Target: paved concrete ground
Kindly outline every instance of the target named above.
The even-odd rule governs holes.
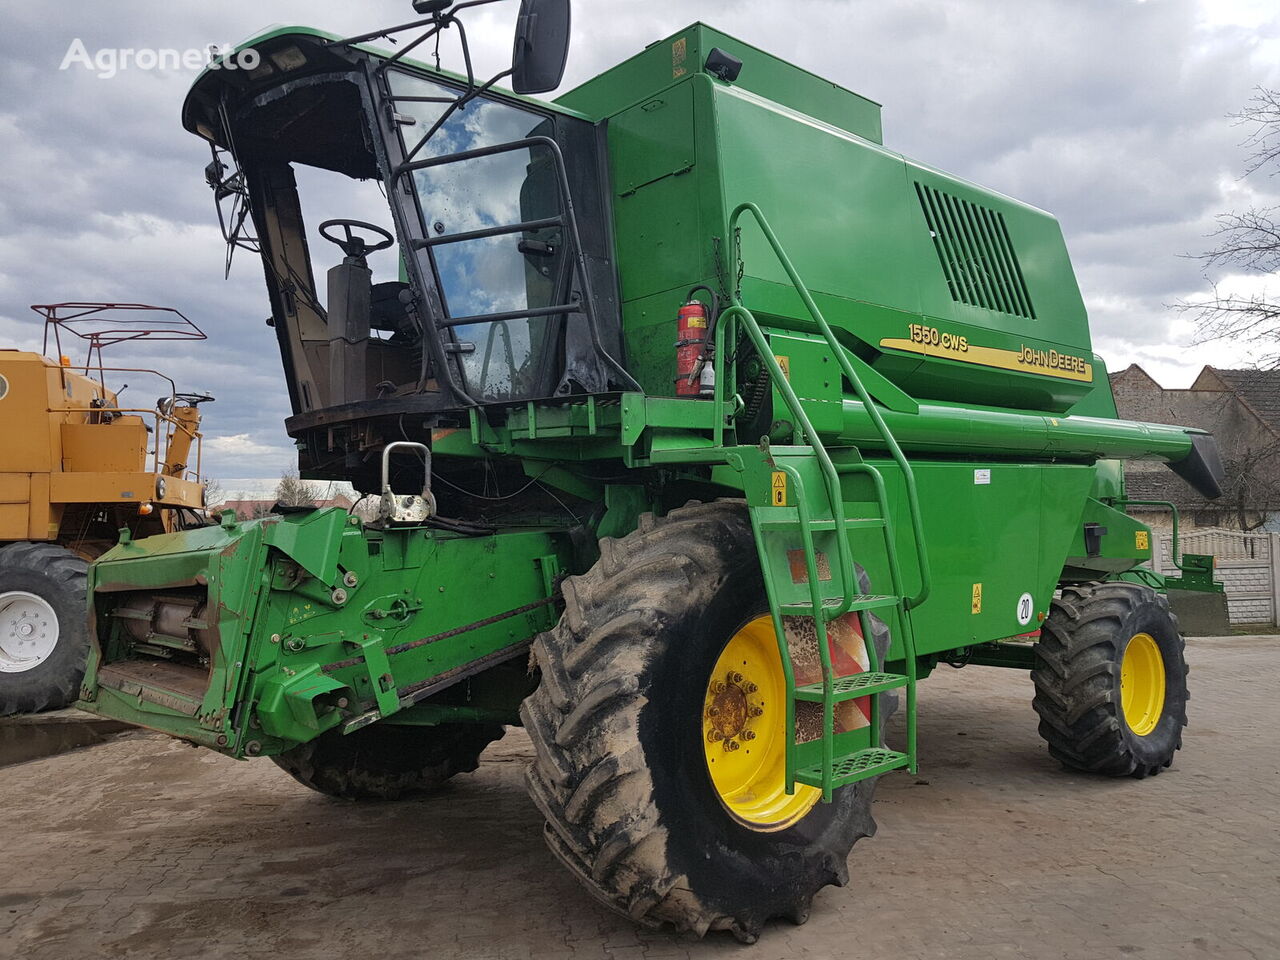
[[[877,806],[881,835],[854,848],[851,887],[822,892],[807,926],[776,923],[750,948],[718,935],[701,942],[639,930],[595,905],[557,865],[540,841],[538,816],[523,792],[521,767],[528,741],[511,733],[478,771],[435,798],[402,804],[347,806],[313,795],[265,761],[238,763],[161,738],[132,734],[97,747],[0,769],[0,957],[28,960],[173,957],[190,958],[556,958],[636,960],[733,955],[754,960],[812,957],[977,958],[1280,958],[1280,642],[1275,637],[1191,641],[1192,724],[1174,768],[1152,781],[1098,780],[1063,773],[1037,739],[1026,676],[987,668],[943,669],[921,689],[923,775],[886,777]]]

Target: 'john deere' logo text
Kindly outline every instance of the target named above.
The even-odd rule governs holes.
[[[1060,353],[1054,349],[1046,350],[1033,349],[1023,345],[1019,349],[1018,360],[1024,365],[1081,374],[1086,373],[1086,362],[1081,358],[1074,356]]]

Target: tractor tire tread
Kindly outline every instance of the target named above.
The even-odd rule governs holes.
[[[527,775],[530,796],[547,821],[545,836],[548,847],[599,901],[649,928],[665,924],[700,936],[713,929],[729,930],[742,941],[753,942],[765,917],[732,917],[703,903],[671,869],[666,826],[654,801],[652,777],[637,732],[647,695],[645,665],[663,652],[660,628],[673,604],[698,603],[721,588],[726,543],[751,543],[744,502],[722,500],[705,503],[692,501],[660,518],[645,514],[632,534],[602,541],[600,562],[586,573],[567,579],[565,613],[555,627],[536,638],[533,650],[544,680],[521,706],[521,717],[535,750]],[[868,811],[846,832],[825,837],[825,843],[792,855],[813,859],[817,887],[847,880],[846,858],[855,840],[874,831]],[[771,915],[806,917],[814,890],[799,890]],[[868,805],[873,782],[865,782],[858,801]]]
[[[455,775],[476,771],[482,750],[505,734],[505,727],[490,723],[449,723],[428,727],[376,724],[344,737],[336,728],[270,759],[302,785],[335,799],[355,801],[405,799],[434,793]]]
[[[1069,769],[1091,773],[1142,778],[1171,765],[1173,753],[1182,746],[1181,731],[1186,724],[1185,645],[1165,598],[1146,586],[1124,581],[1065,586],[1054,601],[1035,647],[1036,665],[1032,672],[1035,690],[1032,706],[1040,717],[1039,734],[1046,741],[1050,755]],[[1134,736],[1129,732],[1118,697],[1120,664],[1132,618],[1145,616],[1168,624],[1176,641],[1177,660],[1182,666],[1180,676],[1168,676],[1168,682],[1179,684],[1171,701],[1175,713],[1163,753],[1152,753],[1136,746]]]
[[[32,713],[69,706],[77,699],[83,678],[90,645],[86,604],[88,564],[82,557],[54,543],[24,541],[0,546],[0,592],[4,592],[3,580],[7,569],[29,574],[37,570],[56,587],[55,593],[66,593],[66,598],[45,598],[59,615],[60,629],[58,645],[47,661],[30,671],[0,674],[0,716],[19,713]],[[65,629],[61,622],[64,611],[70,623]]]

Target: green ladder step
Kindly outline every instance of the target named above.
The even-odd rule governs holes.
[[[842,528],[846,530],[869,529],[884,529],[886,521],[882,518],[846,518],[841,524],[831,519],[810,519],[808,526],[812,532],[827,532]],[[788,511],[788,516],[771,519],[761,516],[757,521],[759,528],[763,531],[789,531],[800,532],[800,523],[794,508],[763,508],[778,511]]]
[[[910,759],[906,754],[880,747],[861,750],[851,754],[835,758],[832,765],[832,787],[836,788],[894,770],[906,767],[910,764]],[[821,763],[797,770],[795,776],[797,782],[821,788],[823,784]]]
[[[907,687],[909,679],[904,675],[868,671],[857,674],[835,678],[832,685],[834,702],[840,702]],[[815,702],[824,702],[824,684],[820,682],[798,687],[793,695],[796,700]]]
[[[900,602],[900,598],[894,596],[872,595],[856,595],[848,612],[880,609],[897,606]],[[800,602],[780,605],[780,614],[785,615],[813,616],[816,611],[811,602]],[[837,609],[843,603],[841,598],[829,598],[823,600],[823,611]]]

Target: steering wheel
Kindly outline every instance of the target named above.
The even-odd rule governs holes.
[[[210,395],[194,393],[178,393],[174,395],[174,399],[193,407],[197,406],[201,403],[214,401],[214,397]]]
[[[339,246],[347,257],[362,257],[369,253],[387,249],[395,242],[394,236],[386,230],[372,223],[350,219],[331,219],[320,224],[318,230],[323,238]],[[383,239],[374,243],[354,234],[354,229],[370,232]],[[340,226],[343,231],[343,236],[335,236],[327,230]]]

